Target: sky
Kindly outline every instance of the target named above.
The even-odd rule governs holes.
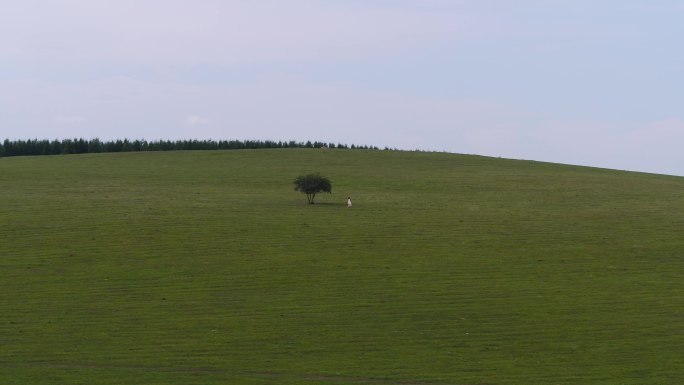
[[[218,0],[0,0],[0,138],[208,139],[314,140],[536,160],[684,176],[684,0]]]

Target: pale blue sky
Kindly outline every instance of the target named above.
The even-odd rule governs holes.
[[[238,1],[206,0],[0,0],[0,138],[178,138],[318,140],[465,153],[684,175],[684,46],[684,0],[600,1],[570,0],[356,0],[260,0]]]

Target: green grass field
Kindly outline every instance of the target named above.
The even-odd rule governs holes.
[[[684,178],[452,154],[362,150],[286,149],[213,152],[173,152],[1,158],[0,172],[0,384],[491,384],[684,384]],[[318,171],[332,180],[334,194],[317,197],[318,205],[307,205],[304,195],[293,191],[292,180],[299,174]],[[355,207],[346,209],[346,196],[351,195]]]

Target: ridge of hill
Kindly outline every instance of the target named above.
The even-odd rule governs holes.
[[[684,178],[535,162],[441,153],[358,150],[275,149],[252,151],[146,152],[0,158],[0,384],[341,384],[631,384],[684,382],[684,335],[680,330],[684,309]],[[311,206],[293,188],[292,179],[306,172],[319,172],[332,180],[332,193]],[[354,199],[354,208],[346,209],[346,196]]]

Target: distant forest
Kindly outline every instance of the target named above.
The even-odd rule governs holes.
[[[329,148],[352,149],[366,149],[379,150],[376,146],[339,144],[314,141],[301,142],[293,141],[249,140],[163,140],[152,141],[123,139],[123,140],[102,141],[98,139],[81,139],[45,140],[34,139],[24,140],[13,140],[5,139],[0,145],[0,157],[35,155],[50,155],[96,153],[119,152],[156,151],[201,150],[227,150],[250,149],[283,148]]]

